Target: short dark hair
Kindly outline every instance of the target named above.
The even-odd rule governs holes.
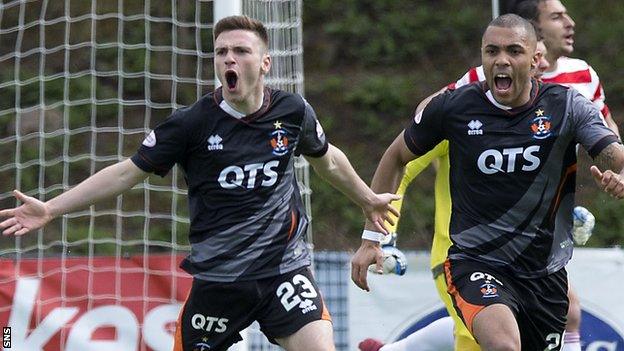
[[[538,37],[535,29],[532,23],[525,19],[515,14],[505,14],[496,18],[489,23],[488,27],[496,26],[494,27],[513,28],[519,27],[524,29],[529,36],[529,39],[531,40],[537,41]]]
[[[236,30],[245,30],[253,32],[260,38],[267,48],[269,47],[268,31],[261,21],[242,15],[238,15],[236,16],[232,16],[226,17],[218,21],[215,26],[213,32],[215,40],[222,32]]]
[[[542,40],[541,30],[538,25],[539,21],[539,4],[547,0],[509,0],[505,9],[506,13],[511,13],[516,14],[530,21],[533,25],[537,35],[538,35],[538,40]]]
[[[539,10],[538,6],[540,2],[544,1],[546,0],[510,0],[507,5],[506,9],[506,13],[511,13],[516,14],[528,20],[537,22],[539,17]]]

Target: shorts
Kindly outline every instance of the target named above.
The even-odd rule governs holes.
[[[545,277],[535,278],[518,278],[506,270],[480,262],[466,259],[457,260],[448,258],[445,264],[445,273],[449,292],[456,310],[471,332],[474,317],[485,307],[494,304],[503,304],[509,307],[515,316],[520,331],[522,350],[560,350],[563,339],[568,308],[568,283],[566,270],[562,269]]]
[[[291,335],[310,322],[318,320],[332,321],[311,272],[306,266],[294,271],[273,277],[257,280],[226,283],[205,281],[194,278],[189,296],[181,311],[176,330],[174,351],[189,351],[201,349],[218,350],[226,350],[232,345],[242,339],[239,333],[255,321],[259,322],[261,330],[272,343],[276,343],[275,339]]]

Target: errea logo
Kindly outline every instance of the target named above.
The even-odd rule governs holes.
[[[478,120],[471,120],[468,124],[469,129],[467,132],[468,135],[483,135],[483,130],[480,128],[484,125]]]
[[[156,136],[154,131],[152,130],[144,140],[143,139],[142,145],[143,145],[150,148],[156,145]]]
[[[208,139],[208,150],[212,151],[217,150],[221,150],[223,149],[223,145],[221,143],[223,139],[218,135],[211,135]]]

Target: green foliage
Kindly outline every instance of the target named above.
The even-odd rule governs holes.
[[[449,62],[459,56],[475,55],[478,53],[479,33],[486,23],[489,12],[484,4],[465,6],[464,2],[457,0],[441,2],[437,1],[356,0],[326,1],[304,3],[305,9],[305,23],[311,26],[319,26],[324,43],[314,42],[325,47],[321,54],[332,55],[321,60],[331,67],[336,63],[376,68],[380,65],[412,65],[422,61],[436,60]],[[453,16],[447,15],[453,10]],[[307,56],[314,55],[307,52]]]
[[[598,73],[604,86],[608,102],[612,105],[618,106],[618,110],[613,111],[618,123],[624,122],[621,111],[624,104],[621,97],[624,96],[624,81],[618,78],[624,76],[624,58],[621,54],[622,42],[622,34],[624,30],[624,22],[620,19],[624,18],[624,6],[620,0],[604,0],[600,2],[600,6],[588,6],[587,1],[579,0],[567,0],[563,2],[576,23],[575,32],[575,51],[571,56],[581,58],[591,64]]]

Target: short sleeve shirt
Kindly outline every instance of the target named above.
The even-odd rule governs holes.
[[[151,132],[132,159],[140,169],[163,176],[176,164],[180,165],[188,185],[188,198],[191,223],[189,237],[191,252],[181,265],[184,269],[199,279],[225,282],[257,279],[285,273],[309,264],[310,257],[303,239],[308,222],[300,196],[294,172],[294,156],[300,154],[318,158],[326,153],[328,144],[312,107],[299,95],[266,88],[264,94],[264,101],[259,111],[239,119],[227,113],[220,89],[203,97],[192,106],[178,110]]]

